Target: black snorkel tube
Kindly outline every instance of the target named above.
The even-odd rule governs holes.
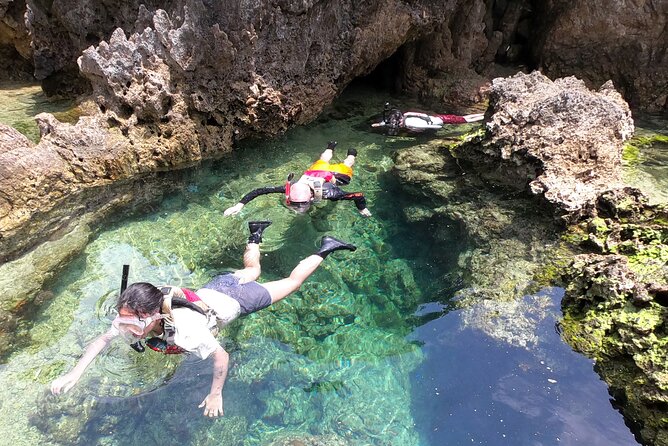
[[[383,123],[387,123],[388,117],[390,110],[390,103],[388,102],[386,102],[384,106],[382,118]]]
[[[122,278],[121,282],[120,295],[124,292],[127,287],[129,274],[129,265],[123,265],[122,272]],[[143,345],[140,340],[139,340],[129,345],[137,352],[142,354],[145,350],[145,347]]]

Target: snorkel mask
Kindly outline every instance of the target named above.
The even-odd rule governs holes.
[[[312,192],[311,187],[307,184],[302,182],[298,182],[291,185],[289,191],[286,195],[286,204],[290,209],[302,214],[308,211],[312,202]]]
[[[311,191],[309,186],[305,185],[307,189],[302,186],[303,183],[293,182],[294,177],[294,173],[290,173],[287,179],[285,187],[285,198],[287,207],[296,212],[302,214],[307,212],[311,204]]]
[[[158,313],[145,318],[121,316],[117,316],[112,322],[112,326],[118,333],[121,336],[130,343],[133,344],[141,339],[145,336],[145,331],[153,322],[164,318],[163,314]]]

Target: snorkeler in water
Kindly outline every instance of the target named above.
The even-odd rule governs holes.
[[[302,260],[286,278],[261,284],[256,281],[261,273],[259,245],[262,241],[263,231],[272,223],[268,221],[249,222],[250,235],[243,258],[244,268],[235,272],[214,277],[211,281],[195,292],[176,286],[157,286],[142,282],[132,284],[120,294],[116,305],[118,314],[109,330],[89,344],[81,358],[72,370],[51,382],[51,392],[56,395],[69,391],[79,380],[86,369],[100,353],[114,338],[122,336],[138,351],[144,351],[141,339],[152,349],[168,354],[190,352],[203,359],[213,355],[213,376],[210,391],[199,406],[204,408],[204,416],[215,417],[223,415],[223,399],[222,392],[228,372],[229,355],[216,338],[218,328],[225,326],[238,317],[252,313],[276,303],[300,288],[303,283],[330,253],[340,250],[356,251],[355,246],[328,236],[322,238],[320,248],[313,254]],[[127,273],[124,269],[124,276],[127,282]]]
[[[299,213],[306,213],[312,204],[325,200],[337,201],[344,200],[353,200],[360,214],[366,217],[371,216],[371,212],[367,209],[365,196],[360,192],[346,192],[337,185],[348,185],[353,175],[353,167],[357,153],[356,149],[349,149],[343,163],[330,163],[337,142],[331,141],[318,160],[307,169],[297,181],[293,181],[292,173],[288,178],[286,184],[281,186],[272,186],[255,189],[247,194],[235,205],[226,209],[223,215],[228,216],[238,214],[244,206],[252,200],[261,195],[276,193],[284,193],[286,205],[291,209]]]
[[[460,116],[451,114],[429,114],[421,112],[403,112],[397,108],[391,107],[389,103],[386,103],[384,108],[382,121],[372,124],[372,127],[381,127],[385,128],[388,135],[395,136],[402,130],[411,133],[419,133],[428,130],[436,130],[440,129],[446,124],[462,124],[480,121],[484,119],[484,114],[480,113]]]

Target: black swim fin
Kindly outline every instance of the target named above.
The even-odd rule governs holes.
[[[253,243],[258,244],[262,242],[262,237],[263,231],[273,223],[270,221],[252,221],[247,224],[249,225],[250,235],[248,239],[248,243]]]
[[[345,250],[354,251],[358,248],[355,245],[347,243],[330,236],[323,236],[321,243],[320,249],[315,253],[324,259],[331,253],[338,250]]]

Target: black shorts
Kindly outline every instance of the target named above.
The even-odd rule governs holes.
[[[271,297],[267,289],[258,283],[254,281],[242,284],[239,284],[239,278],[231,273],[227,273],[215,277],[209,282],[202,287],[214,290],[220,292],[229,296],[238,302],[241,308],[241,315],[246,315],[267,307],[271,304]]]

